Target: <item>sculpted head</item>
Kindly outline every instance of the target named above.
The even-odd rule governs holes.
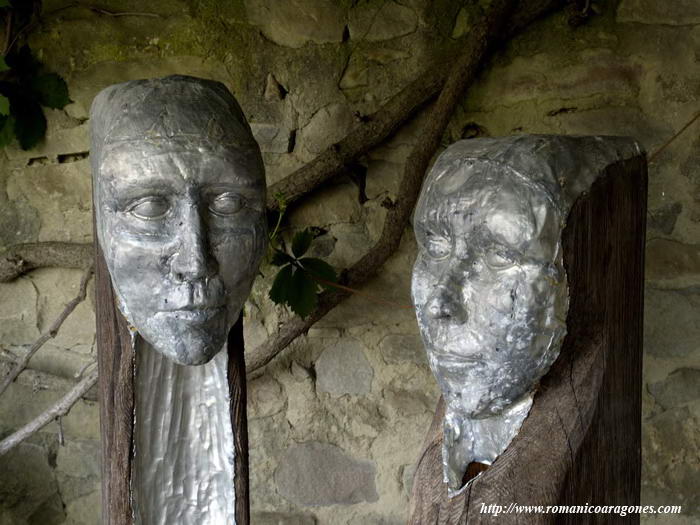
[[[160,79],[134,81],[110,86],[98,94],[91,109],[91,155],[97,235],[123,315],[154,349],[180,364],[194,365],[206,363],[223,347],[230,327],[237,319],[250,290],[265,248],[266,236],[264,169],[259,148],[235,99],[221,83],[189,77],[173,76]]]
[[[432,369],[439,383],[448,406],[469,418],[482,418],[497,414],[531,391],[556,358],[566,330],[567,288],[560,240],[564,217],[555,195],[544,185],[509,165],[463,151],[470,146],[458,142],[443,154],[426,179],[414,217],[414,224],[419,250],[413,273],[412,293],[420,329]]]
[[[475,139],[457,142],[444,151],[426,177],[414,216],[414,227],[419,249],[412,280],[412,294],[418,322],[431,367],[445,398],[445,415],[443,421],[443,472],[449,495],[456,495],[472,482],[464,477],[471,463],[492,464],[516,435],[530,411],[538,384],[558,356],[566,333],[568,305],[567,277],[563,262],[562,236],[569,211],[575,202],[612,163],[640,153],[638,143],[623,137],[585,137],[538,135],[522,135],[511,137]]]

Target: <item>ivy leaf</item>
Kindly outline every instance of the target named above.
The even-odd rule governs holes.
[[[325,281],[332,283],[337,282],[337,276],[335,270],[331,265],[320,259],[316,258],[302,258],[299,262],[309,273],[310,275],[318,280]],[[319,281],[320,285],[326,288],[330,288],[330,285]]]
[[[61,109],[67,105],[70,101],[67,84],[64,79],[57,74],[53,73],[49,73],[38,76],[31,81],[31,89],[36,95],[40,103],[44,106],[55,109]]]
[[[9,115],[10,111],[9,99],[3,95],[0,94],[0,116],[4,116]]]
[[[312,242],[314,237],[312,232],[308,229],[304,230],[296,233],[292,241],[292,252],[294,256],[298,258],[302,256],[306,253]]]
[[[14,118],[9,115],[7,116],[0,116],[0,148],[8,145],[12,142],[15,137],[14,128]]]
[[[27,97],[14,97],[11,102],[11,113],[15,120],[14,131],[22,149],[28,150],[37,145],[43,138],[45,134],[47,125],[45,117],[39,103]]]
[[[303,318],[307,317],[315,308],[317,303],[316,289],[317,285],[311,275],[302,269],[297,268],[292,277],[291,282],[290,294],[287,301],[292,311]]]
[[[3,72],[9,70],[10,68],[6,61],[4,57],[0,56],[0,72]],[[3,1],[1,0],[0,0],[1,3]],[[0,7],[2,7],[1,4]]]
[[[275,266],[282,266],[291,263],[295,260],[291,256],[281,251],[276,250],[271,260],[271,264]]]
[[[269,297],[274,303],[279,305],[287,303],[290,295],[293,267],[289,265],[282,268],[278,273],[269,292]]]

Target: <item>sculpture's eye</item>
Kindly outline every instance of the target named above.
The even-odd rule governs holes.
[[[170,208],[167,200],[161,197],[146,197],[139,200],[129,206],[127,212],[142,220],[158,220],[163,218],[168,212]]]
[[[208,209],[213,213],[220,216],[229,216],[234,214],[241,210],[245,204],[244,198],[239,195],[232,193],[226,193],[218,196],[212,201]]]
[[[425,249],[430,258],[437,260],[445,259],[451,253],[451,244],[449,240],[440,236],[432,234],[428,234],[425,244]]]
[[[498,270],[508,268],[514,265],[514,260],[502,251],[492,250],[486,253],[485,259],[488,266],[493,269]]]

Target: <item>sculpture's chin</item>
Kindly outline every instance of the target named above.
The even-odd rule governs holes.
[[[462,370],[460,374],[455,374],[452,367],[446,370],[438,365],[436,376],[446,402],[452,409],[471,419],[482,419],[500,415],[512,405],[534,389],[541,374],[510,374],[506,376],[500,374],[496,368],[491,366],[474,367],[466,370]]]
[[[203,365],[209,362],[221,351],[225,344],[230,326],[226,319],[225,310],[221,314],[205,322],[193,322],[174,318],[170,315],[164,316],[155,315],[142,323],[135,326],[142,338],[156,351],[177,364],[189,366]]]
[[[225,337],[218,338],[214,340],[196,340],[191,337],[186,337],[187,343],[182,339],[176,342],[169,338],[164,340],[160,338],[149,338],[147,334],[141,333],[140,334],[153,350],[159,353],[176,364],[188,366],[196,366],[203,365],[211,361],[223,348],[225,341]]]

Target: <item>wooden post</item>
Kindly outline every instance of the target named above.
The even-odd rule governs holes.
[[[131,490],[134,426],[134,376],[135,358],[132,337],[128,324],[117,308],[111,281],[99,244],[95,238],[95,284],[96,336],[98,352],[100,419],[102,448],[102,524],[107,525],[133,525]],[[229,333],[227,346],[231,420],[234,434],[235,460],[234,470],[235,516],[237,525],[249,525],[248,468],[248,454],[243,326],[242,315]]]
[[[243,328],[243,315],[241,314],[229,333],[228,340],[228,379],[229,383],[231,420],[234,433],[235,461],[234,468],[235,510],[236,525],[248,525],[250,513],[249,506],[249,494],[248,490],[249,482],[247,417],[246,373],[245,368]]]
[[[444,404],[441,400],[419,457],[412,489],[409,524],[540,524],[639,523],[639,515],[598,514],[584,513],[585,506],[639,505],[641,468],[641,403],[643,280],[647,182],[646,158],[639,156],[607,166],[589,192],[580,197],[572,209],[563,234],[564,258],[570,289],[570,305],[567,320],[568,332],[558,360],[542,380],[531,411],[519,433],[504,453],[460,496],[449,499],[442,478],[442,423]],[[506,512],[511,504],[551,506],[567,505],[584,507],[576,514],[551,514]],[[497,515],[488,512],[490,504],[501,506],[502,512]],[[473,464],[474,475],[481,467]]]

